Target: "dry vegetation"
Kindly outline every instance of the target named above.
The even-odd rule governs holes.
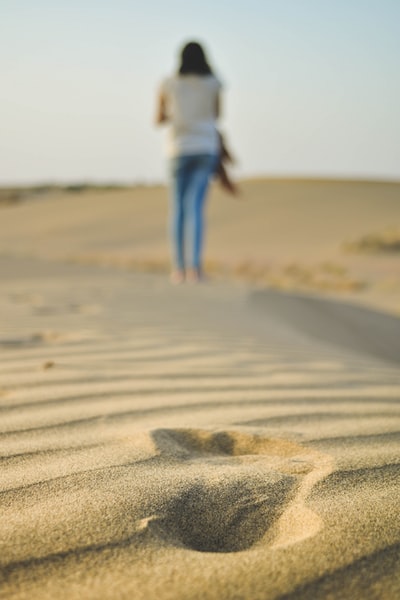
[[[53,193],[70,193],[77,194],[90,191],[99,192],[105,192],[123,190],[131,188],[145,187],[141,184],[131,186],[113,183],[105,184],[95,184],[80,182],[66,185],[56,184],[47,184],[31,186],[0,187],[0,206],[14,204],[20,201]]]
[[[311,265],[306,265],[294,262],[282,265],[272,265],[266,262],[247,260],[230,263],[207,259],[205,263],[205,273],[211,278],[243,281],[259,287],[271,287],[277,289],[298,289],[331,292],[359,292],[367,288],[367,282],[350,275],[345,267],[339,264],[327,262]],[[146,258],[136,259],[130,256],[117,256],[85,255],[70,261],[80,264],[96,265],[103,267],[110,267],[133,272],[169,274],[170,266],[168,259]]]
[[[345,249],[352,252],[373,253],[387,253],[400,252],[400,232],[399,228],[394,230],[389,230],[379,233],[373,233],[365,235],[358,239],[345,245]]]

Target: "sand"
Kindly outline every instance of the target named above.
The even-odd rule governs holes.
[[[210,201],[209,263],[212,279],[205,285],[171,286],[165,274],[165,191],[161,188],[70,195],[58,192],[0,209],[0,525],[1,597],[13,599],[302,599],[396,599],[400,593],[400,472],[399,461],[400,332],[397,255],[348,255],[341,244],[371,231],[382,231],[400,218],[395,184],[257,181],[242,184],[243,196],[238,202],[214,193]],[[285,274],[289,264],[316,272],[320,260],[345,265],[347,279],[367,278],[365,287],[339,286],[337,278],[328,286]],[[348,219],[329,205],[339,188]],[[318,193],[328,200],[323,210],[318,202]],[[280,224],[274,234],[268,218]],[[245,205],[246,219],[237,217]]]
[[[383,238],[393,230],[400,245],[400,183],[314,180],[254,180],[240,182],[241,195],[236,199],[224,194],[215,184],[207,206],[209,219],[206,260],[207,272],[213,277],[235,279],[263,287],[328,294],[400,314],[400,279],[399,252],[364,253],[353,250],[364,237],[372,234]],[[83,264],[103,265],[126,270],[167,273],[169,266],[166,232],[168,215],[168,198],[166,189],[160,186],[138,187],[123,190],[89,188],[83,193],[68,193],[60,188],[51,188],[45,193],[27,196],[14,206],[1,206],[0,241],[0,255],[38,257],[48,260],[60,260]]]

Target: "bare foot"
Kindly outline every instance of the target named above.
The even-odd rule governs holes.
[[[200,268],[193,268],[188,271],[188,281],[192,282],[197,283],[201,282],[205,280],[205,277]]]
[[[185,279],[185,272],[182,270],[176,270],[171,273],[170,278],[171,283],[176,284],[180,284],[184,283]]]

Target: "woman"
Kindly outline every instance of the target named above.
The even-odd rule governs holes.
[[[204,233],[204,205],[210,177],[215,171],[218,163],[220,144],[216,124],[219,113],[221,84],[213,74],[201,45],[195,42],[191,42],[185,45],[181,53],[181,63],[177,74],[164,80],[159,94],[156,120],[157,124],[169,123],[167,154],[171,161],[172,189],[172,251],[173,269],[171,278],[174,283],[182,283],[186,278],[198,282],[202,277],[202,257]],[[186,256],[186,236],[190,232],[189,256]]]

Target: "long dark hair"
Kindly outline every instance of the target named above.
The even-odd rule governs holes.
[[[213,73],[207,61],[204,50],[200,44],[192,41],[186,44],[181,51],[181,63],[178,72],[181,75],[193,74],[200,75],[209,75]]]

